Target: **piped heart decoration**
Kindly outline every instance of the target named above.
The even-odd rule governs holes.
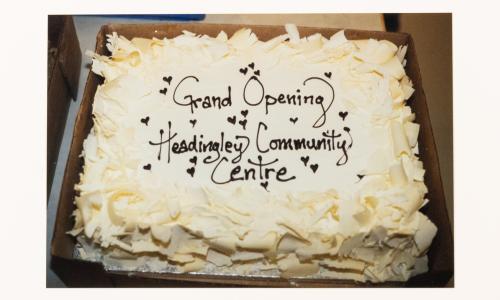
[[[240,120],[238,123],[242,126],[245,131],[246,129],[247,120],[246,119],[244,120]]]
[[[169,84],[170,85],[172,78],[172,76],[167,76],[169,77],[163,77],[163,80]]]
[[[330,79],[332,74],[331,72],[325,72],[324,75],[328,78]]]
[[[148,116],[144,118],[141,118],[140,122],[146,124],[144,125],[148,126],[148,121],[149,123],[150,117]]]
[[[243,117],[247,117],[248,113],[248,110],[243,110],[242,109],[241,114]]]
[[[190,174],[191,177],[194,177],[195,169],[196,168],[192,167],[190,168],[189,168],[185,171],[189,174]]]
[[[296,118],[289,118],[289,119],[294,125],[297,121],[298,119],[298,117],[294,117]]]
[[[233,117],[228,117],[227,120],[228,122],[234,125],[236,122],[236,116],[231,116]]]
[[[317,165],[319,164],[311,164],[310,167],[314,174],[315,173],[316,173],[317,170],[319,166]]]
[[[303,156],[299,159],[304,163],[304,167],[305,165],[306,167],[309,160],[309,156]]]
[[[339,116],[342,118],[343,122],[348,115],[348,112],[346,111],[340,111],[339,114]]]
[[[362,180],[365,176],[366,175],[358,174],[357,173],[357,178],[358,176],[359,180]]]
[[[193,119],[188,121],[192,124],[192,127],[193,129],[197,121],[196,119]]]
[[[254,70],[254,74],[257,76],[260,76],[260,70],[256,70],[255,72]]]
[[[146,164],[148,165],[144,165],[143,168],[145,170],[151,170],[151,164]]]
[[[260,184],[267,192],[268,182],[268,181],[264,181],[266,182],[261,182]]]
[[[253,62],[248,65],[253,71],[255,64],[254,62]]]
[[[244,67],[246,68],[240,68],[239,72],[245,75],[247,74],[248,68]]]
[[[195,156],[191,158],[190,157],[189,162],[194,164],[195,166],[197,162],[197,156]]]
[[[166,95],[166,94],[168,90],[169,89],[165,88],[160,90],[159,89],[159,93],[160,93],[164,95]]]

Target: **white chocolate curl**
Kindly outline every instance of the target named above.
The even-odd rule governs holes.
[[[390,125],[393,143],[393,150],[396,157],[400,156],[402,154],[409,154],[411,153],[407,137],[404,130],[402,125],[401,122],[397,121],[392,121]]]

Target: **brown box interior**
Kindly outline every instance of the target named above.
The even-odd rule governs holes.
[[[49,16],[48,21],[48,55],[47,110],[47,194],[49,194],[58,153],[64,130],[65,123],[71,98],[76,99],[81,62],[82,57],[79,43],[77,37],[75,27],[71,16]]]
[[[361,284],[350,281],[334,280],[293,279],[298,286],[354,287],[359,286],[444,286],[453,274],[453,246],[451,229],[445,204],[437,154],[432,131],[413,40],[410,35],[403,33],[393,33],[372,31],[346,30],[347,39],[365,39],[370,38],[390,40],[397,45],[408,45],[406,72],[414,84],[415,92],[408,103],[416,115],[416,121],[422,126],[419,138],[420,156],[426,170],[425,182],[429,190],[427,197],[431,200],[422,211],[438,226],[438,231],[429,251],[429,272],[412,278],[406,283]],[[90,72],[87,81],[84,94],[75,125],[70,151],[65,172],[52,243],[52,254],[61,266],[69,264],[88,270],[80,274],[75,284],[83,285],[168,286],[170,282],[163,279],[201,282],[204,286],[211,283],[262,286],[291,286],[289,281],[282,279],[250,279],[246,277],[179,274],[160,274],[139,272],[115,273],[105,272],[94,264],[83,262],[76,262],[72,257],[75,240],[64,232],[71,230],[73,223],[71,214],[74,209],[73,199],[75,194],[73,187],[78,181],[82,166],[82,160],[79,156],[82,150],[83,141],[92,127],[91,117],[93,97],[97,87],[103,80]],[[243,27],[251,28],[261,40],[267,40],[285,32],[284,27],[274,26],[202,24],[185,23],[181,24],[111,24],[103,26],[98,34],[96,42],[96,52],[100,54],[109,54],[105,46],[106,34],[115,32],[128,38],[138,37],[153,38],[174,37],[186,30],[199,34],[215,36],[223,29],[228,35]],[[300,36],[307,36],[318,32],[329,37],[340,29],[299,27]],[[98,279],[90,280],[94,271]],[[72,271],[66,276],[76,277]]]

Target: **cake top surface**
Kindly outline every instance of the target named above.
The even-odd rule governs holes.
[[[263,189],[270,192],[295,192],[322,191],[332,189],[348,194],[358,189],[361,178],[388,168],[394,158],[391,133],[388,129],[391,121],[404,122],[412,117],[411,110],[403,103],[412,93],[410,81],[399,82],[405,75],[396,46],[389,42],[367,41],[348,43],[342,31],[328,40],[317,34],[301,40],[289,34],[277,37],[267,42],[260,42],[250,30],[242,30],[229,39],[223,34],[213,38],[186,33],[167,42],[151,40],[133,39],[131,43],[113,35],[108,46],[113,53],[112,63],[102,70],[96,61],[92,70],[103,75],[109,83],[119,76],[119,84],[107,84],[98,94],[118,101],[109,101],[97,113],[108,116],[102,132],[109,130],[123,136],[126,159],[138,161],[140,166],[136,175],[140,177],[163,177],[157,179],[172,184],[216,187],[226,189],[241,186]],[[127,113],[122,112],[125,104]]]

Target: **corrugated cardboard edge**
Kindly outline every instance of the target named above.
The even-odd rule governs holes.
[[[425,182],[429,188],[429,195],[430,201],[425,212],[438,228],[438,233],[429,252],[430,260],[429,264],[430,272],[415,277],[406,283],[382,283],[375,286],[440,286],[446,284],[453,272],[453,245],[450,226],[446,208],[437,155],[424,92],[421,79],[413,40],[409,34],[356,30],[346,30],[346,36],[350,39],[362,39],[366,38],[387,39],[398,45],[408,44],[408,63],[406,70],[415,85],[415,93],[409,102],[417,117],[417,121],[421,126],[421,132],[419,138],[421,158],[427,171]],[[79,157],[82,149],[82,143],[92,126],[90,118],[93,98],[95,91],[100,80],[97,75],[90,72],[88,77],[84,95],[74,129],[74,133],[65,173],[57,215],[51,252],[53,256],[68,259],[72,259],[74,240],[64,232],[71,229],[72,223],[70,216],[73,209],[74,186],[77,182],[82,163]],[[98,34],[96,41],[96,53],[106,54],[105,43],[105,35],[112,32],[116,32],[128,38],[137,37],[143,37],[147,38],[168,36],[170,38],[179,34],[185,29],[196,33],[203,32],[213,36],[222,30],[230,35],[242,27],[251,28],[261,40],[266,40],[286,32],[282,26],[179,23],[181,24],[109,24],[102,27]],[[166,279],[262,286],[291,286],[291,282],[281,279],[273,280],[251,279],[244,277],[226,278],[222,277],[179,274],[132,273],[126,274],[139,279],[143,278]],[[321,280],[299,279],[294,281],[300,286],[336,286],[340,287],[367,286],[374,286],[370,284],[362,284],[339,280]],[[322,32],[324,36],[329,36],[341,29],[331,29],[308,27],[299,27],[299,32],[304,36]]]
[[[71,220],[71,214],[67,213],[74,210],[74,194],[75,196],[74,186],[79,180],[79,176],[82,162],[80,156],[83,145],[83,140],[91,128],[87,124],[88,130],[80,133],[79,128],[85,123],[92,122],[88,119],[91,113],[93,98],[99,81],[99,77],[91,72],[88,73],[85,88],[73,129],[73,133],[62,184],[53,237],[51,244],[51,255],[70,260],[73,256],[73,246],[74,242],[73,238],[66,233],[73,225],[73,220]],[[105,40],[104,26],[99,32],[96,38],[96,45],[95,52],[101,53]]]
[[[77,37],[75,25],[72,16],[65,16],[64,26],[65,34],[62,35],[59,44],[61,53],[66,55],[59,55],[58,60],[58,64],[70,89],[73,99],[77,98],[78,84],[82,55],[79,42]]]
[[[82,56],[72,16],[56,16],[55,19],[49,19],[49,26],[51,25],[55,28],[49,28],[48,38],[52,41],[57,48],[56,59],[48,75],[47,96],[47,166],[47,203],[48,200],[58,154],[64,131],[64,127],[70,103],[71,98],[76,99],[77,95]],[[50,20],[56,20],[51,23]]]
[[[414,41],[410,34],[408,37],[408,52],[407,57],[411,56],[413,60],[409,62],[406,68],[407,73],[414,83],[418,83],[415,93],[409,101],[415,101],[416,98],[421,99],[420,105],[411,105],[416,117],[416,122],[420,124],[421,128],[421,132],[419,136],[420,157],[424,164],[426,170],[425,181],[429,190],[428,195],[434,195],[429,200],[428,206],[423,209],[424,213],[433,221],[438,228],[437,234],[433,241],[429,250],[430,253],[436,253],[440,254],[429,256],[429,266],[436,274],[436,278],[443,280],[442,284],[445,284],[453,274],[454,268],[454,249],[452,233],[444,193],[438,156],[428,108],[422,80]],[[425,274],[413,278],[414,282],[422,280]],[[440,251],[443,249],[448,249],[448,251]],[[438,212],[442,215],[437,216]]]

